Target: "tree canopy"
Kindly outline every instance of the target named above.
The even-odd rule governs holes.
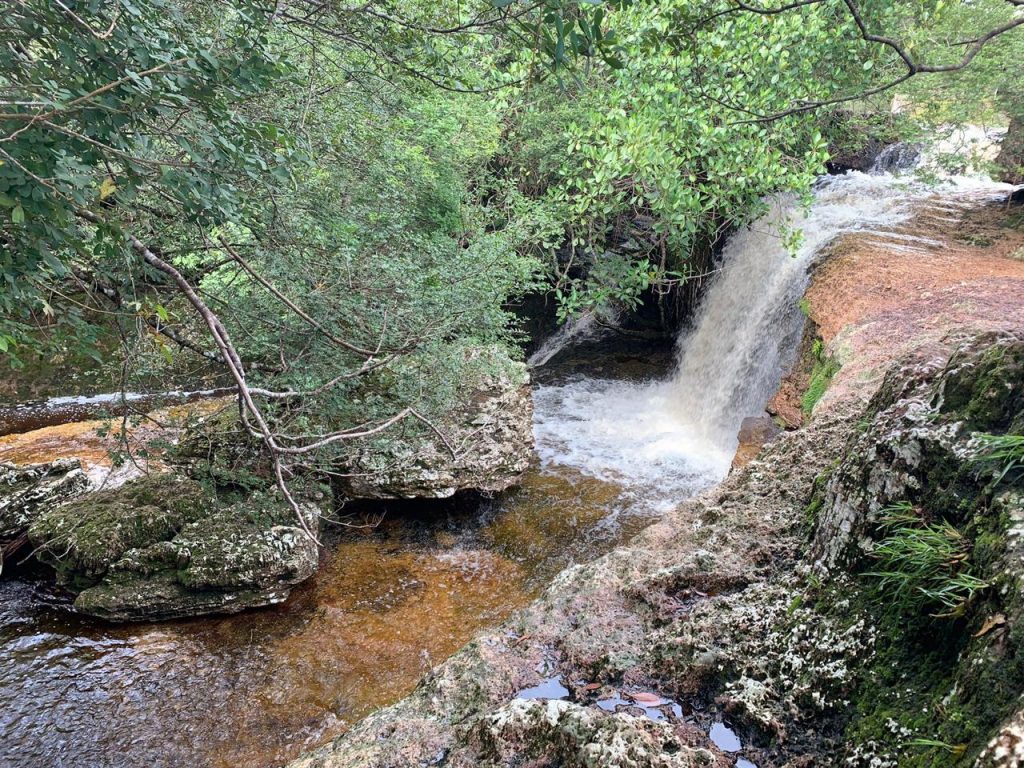
[[[765,195],[778,190],[806,193],[826,162],[836,120],[886,110],[894,89],[952,89],[942,120],[966,121],[978,113],[956,95],[971,90],[987,114],[1021,114],[1016,84],[1024,0],[899,0],[797,0],[787,3],[732,0],[522,0],[342,3],[305,0],[16,0],[0,22],[0,347],[14,367],[80,347],[118,370],[122,386],[134,375],[174,376],[212,365],[238,392],[243,424],[267,446],[280,485],[306,464],[330,462],[334,448],[353,439],[380,439],[401,422],[405,439],[436,439],[436,421],[488,374],[516,367],[518,330],[510,302],[547,284],[559,300],[563,314],[635,306],[650,289],[671,290],[705,269],[711,248],[726,232],[758,215]],[[103,346],[97,328],[113,326],[117,343]]]

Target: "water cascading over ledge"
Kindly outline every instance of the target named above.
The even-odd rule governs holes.
[[[944,191],[885,173],[853,173],[822,178],[816,185],[811,206],[805,210],[792,196],[780,195],[768,201],[768,213],[728,238],[717,273],[698,308],[692,325],[680,335],[675,372],[668,380],[639,383],[587,377],[535,390],[537,447],[543,463],[572,466],[589,475],[622,484],[633,492],[639,508],[648,513],[668,508],[725,477],[738,444],[737,434],[744,417],[761,415],[796,353],[804,321],[797,302],[808,284],[808,270],[818,253],[835,238],[850,231],[884,230],[908,218],[916,202]],[[962,190],[976,188],[985,193],[987,181],[959,177],[944,184]],[[799,229],[799,245],[791,252],[785,245],[786,232]]]

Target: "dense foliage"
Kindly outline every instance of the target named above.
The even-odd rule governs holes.
[[[816,0],[785,6],[717,0],[563,0],[339,4],[253,0],[18,0],[4,11],[0,54],[0,350],[15,367],[82,349],[108,362],[126,387],[139,372],[163,377],[211,366],[238,388],[253,429],[273,448],[281,429],[293,440],[382,426],[397,412],[440,418],[488,375],[513,368],[517,330],[508,303],[549,277],[563,314],[634,307],[652,289],[667,291],[708,268],[712,248],[725,232],[757,215],[767,194],[781,189],[805,194],[824,164],[837,114],[862,116],[913,75],[928,73],[923,90],[963,57],[963,37],[1013,23],[1017,0],[948,5],[940,0]],[[1007,63],[1019,58],[1020,34],[1001,37],[948,87],[984,91],[986,111],[1016,114],[1021,104]],[[952,95],[947,121],[972,117]]]

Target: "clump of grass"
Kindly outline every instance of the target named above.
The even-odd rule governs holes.
[[[967,751],[967,744],[952,744],[936,739],[922,738],[918,738],[905,742],[904,746],[929,749],[937,749],[947,753],[955,758],[959,758]]]
[[[970,562],[972,542],[947,521],[926,522],[920,512],[907,502],[885,508],[880,526],[886,537],[876,545],[872,554],[879,562],[880,568],[866,575],[876,578],[878,590],[896,602],[910,608],[929,611],[933,616],[944,617],[961,615],[974,594],[990,585],[972,573]]]
[[[996,485],[1006,479],[1015,480],[1024,472],[1024,435],[1006,434],[1000,435],[982,434],[980,438],[982,445],[982,450],[979,456],[974,459],[976,464],[993,468],[998,474],[995,479]]]
[[[825,353],[823,342],[819,339],[814,342],[812,353],[815,361],[808,386],[801,399],[801,408],[805,417],[810,417],[812,411],[827,389],[832,379],[841,367],[834,359],[828,357]]]

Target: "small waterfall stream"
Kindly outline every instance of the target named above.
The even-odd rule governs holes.
[[[786,196],[771,200],[767,214],[731,237],[723,253],[720,270],[678,346],[676,371],[668,379],[644,381],[578,376],[535,387],[535,434],[540,463],[516,490],[466,506],[391,504],[392,512],[376,530],[337,531],[318,572],[282,605],[238,615],[150,625],[110,626],[69,612],[69,598],[30,573],[0,582],[0,758],[0,765],[87,765],[99,768],[174,768],[178,766],[271,768],[334,736],[376,708],[409,693],[425,669],[536,596],[562,568],[608,551],[664,510],[719,480],[728,472],[741,419],[761,412],[796,348],[801,321],[798,299],[806,284],[808,265],[832,237],[850,230],[877,230],[890,247],[914,248],[913,241],[892,239],[884,229],[908,217],[915,202],[935,192],[886,175],[851,174],[821,180],[807,214]],[[794,256],[784,248],[778,231],[786,220],[804,233]],[[566,330],[541,357],[590,332],[586,325]],[[608,360],[607,375],[636,375]]]
[[[796,352],[803,321],[798,303],[808,281],[808,268],[821,249],[839,235],[852,231],[875,231],[886,237],[884,230],[905,220],[919,201],[943,191],[882,172],[868,174],[855,172],[823,178],[817,183],[812,204],[806,212],[788,195],[770,199],[767,213],[730,237],[721,257],[721,268],[697,311],[693,325],[680,336],[676,371],[668,380],[637,383],[585,377],[558,385],[538,387],[535,393],[537,448],[545,464],[573,466],[588,474],[634,490],[640,511],[666,509],[725,476],[737,445],[737,432],[744,417],[761,414]],[[991,181],[959,177],[946,182],[947,188],[991,190]],[[801,231],[800,244],[792,254],[783,244],[786,227]],[[893,247],[910,248],[913,243],[899,241]]]

